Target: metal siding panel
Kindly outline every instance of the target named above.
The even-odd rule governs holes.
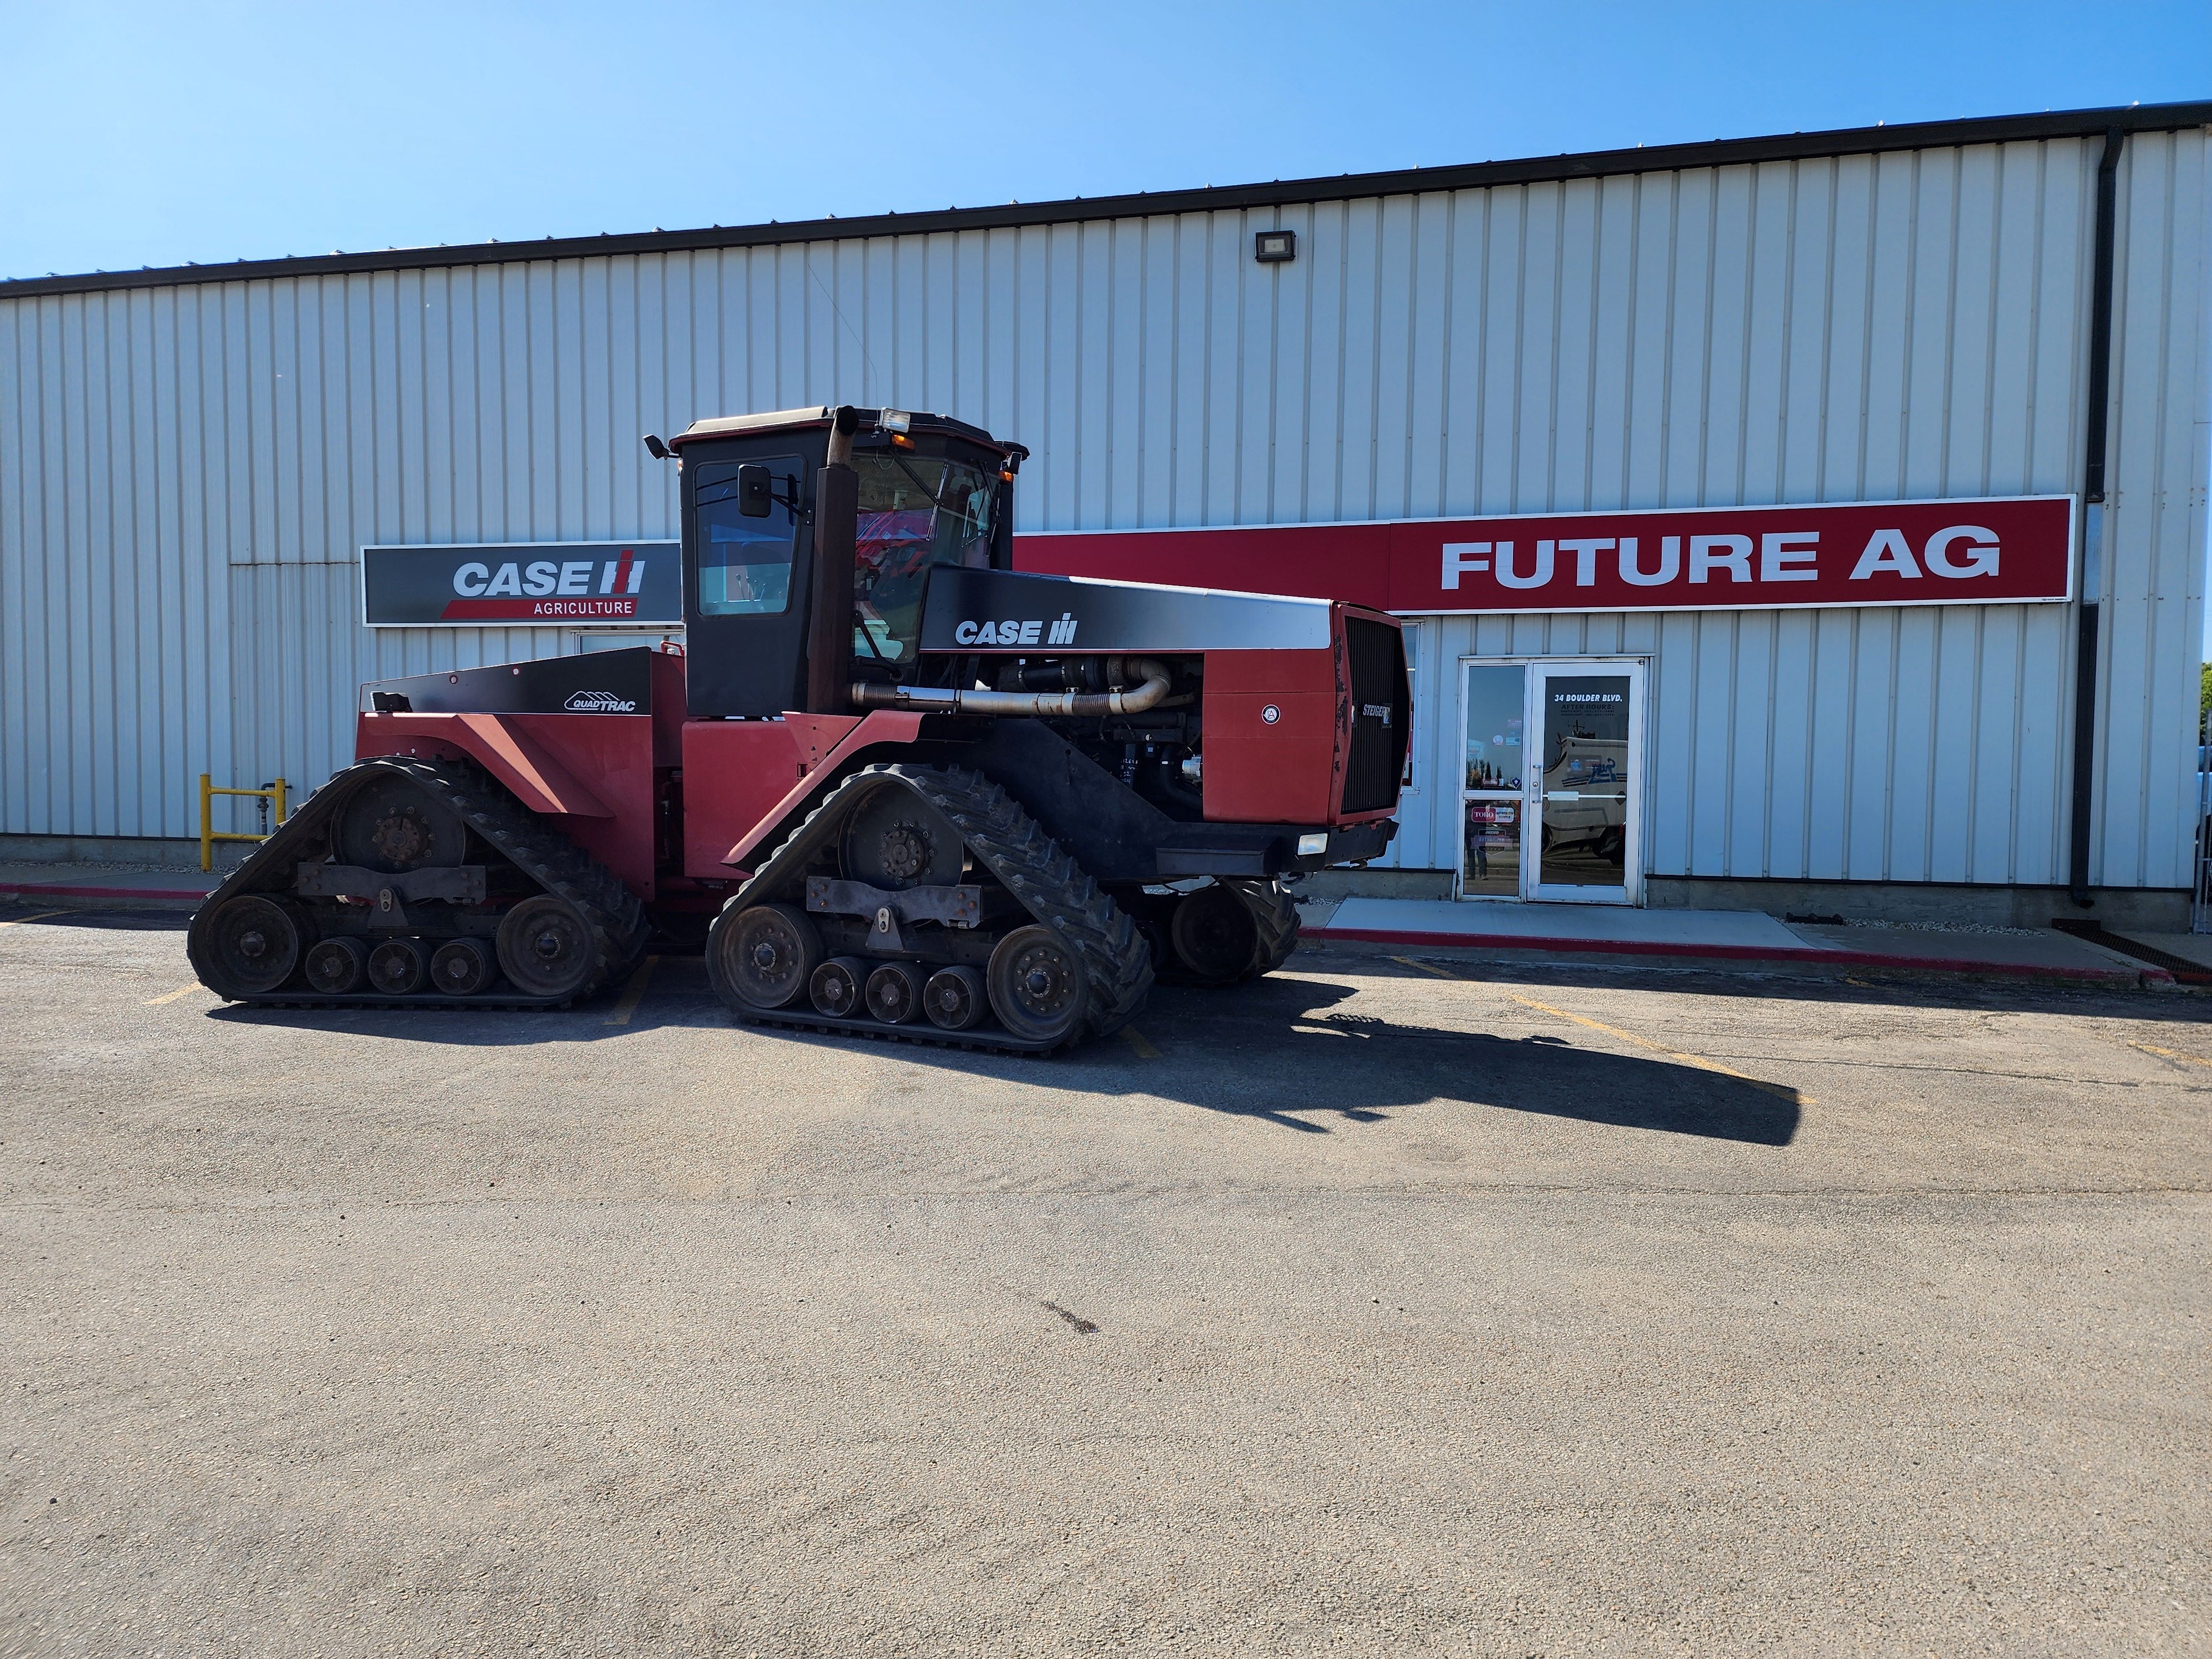
[[[1982,670],[1982,608],[1961,607],[1926,611],[1934,620],[1930,734],[1933,757],[1930,775],[1928,853],[1929,878],[1947,883],[1978,880],[1972,863],[1979,750],[1978,684]]]
[[[1107,526],[1126,527],[1142,523],[1144,428],[1143,370],[1145,357],[1145,222],[1133,220],[1111,224],[1104,253],[1106,292],[1101,307],[1108,335],[1102,362],[1104,465],[1102,515]]]
[[[1789,375],[1793,366],[1790,251],[1796,234],[1793,210],[1793,167],[1778,164],[1749,170],[1742,342],[1738,399],[1743,412],[1737,467],[1742,501],[1767,502],[1787,499],[1780,495],[1791,409]]]
[[[1343,433],[1340,409],[1343,391],[1346,283],[1345,207],[1340,204],[1321,204],[1303,209],[1295,225],[1300,238],[1304,311],[1297,405],[1285,408],[1285,422],[1295,423],[1298,434],[1297,465],[1285,471],[1285,483],[1279,491],[1285,519],[1324,522],[1339,517],[1337,500]]]
[[[1395,197],[1383,201],[1378,229],[1377,307],[1371,484],[1376,516],[1398,518],[1409,514],[1408,481],[1413,453],[1411,438],[1413,334],[1412,313],[1417,277],[1416,234],[1421,198]]]
[[[1771,876],[1781,872],[1799,875],[1809,870],[1811,795],[1820,755],[1813,740],[1819,611],[1784,611],[1774,613],[1770,700],[1764,786],[1755,779],[1739,778],[1739,794],[1761,793],[1766,803],[1759,851],[1759,874]]]
[[[1075,522],[1085,528],[1112,528],[1115,426],[1113,403],[1116,329],[1115,265],[1117,225],[1110,222],[1082,226],[1077,233],[1070,313],[1076,348],[1072,362],[1073,379]]]
[[[1767,875],[1767,836],[1774,788],[1779,782],[1772,764],[1777,682],[1777,611],[1755,610],[1734,617],[1729,649],[1734,670],[1729,703],[1724,716],[1729,740],[1725,799],[1725,872],[1734,878],[1755,878]]]
[[[1591,448],[1595,416],[1593,387],[1596,372],[1597,207],[1599,190],[1596,181],[1577,181],[1558,188],[1558,217],[1553,261],[1557,294],[1554,352],[1549,386],[1552,453],[1547,483],[1547,498],[1564,509],[1584,508],[1590,499]]]
[[[1511,487],[1515,504],[1523,507],[1550,501],[1553,486],[1556,446],[1556,389],[1559,322],[1557,308],[1559,275],[1559,187],[1547,185],[1520,191],[1518,301],[1515,327],[1515,375],[1510,396],[1518,432]]]
[[[2012,882],[2020,862],[2015,840],[2021,807],[2021,772],[2023,732],[2024,606],[1993,607],[1979,616],[1978,672],[1965,693],[1975,700],[1974,730],[1967,761],[1972,799],[1966,879],[1984,882]]]
[[[1652,784],[1647,800],[1651,825],[1649,839],[1650,872],[1663,874],[1691,874],[1696,840],[1692,830],[1696,716],[1698,712],[1699,618],[1695,613],[1660,613],[1656,617],[1657,635],[1648,684],[1647,745],[1651,758]]]
[[[1931,839],[1940,757],[1936,735],[1938,705],[1936,665],[1940,611],[1914,609],[1895,614],[1896,668],[1892,683],[1889,757],[1891,810],[1885,856],[1878,879],[1932,879]]]
[[[1838,611],[1814,612],[1810,664],[1812,694],[1809,710],[1807,826],[1802,876],[1813,879],[1842,879],[1849,869],[1855,760],[1855,689],[1852,672],[1856,658],[1857,612]]]
[[[1052,239],[1047,228],[1025,228],[1016,232],[1014,357],[1011,408],[1024,441],[1033,451],[1032,459],[1025,464],[1016,494],[1017,529],[1032,531],[1068,527],[1051,516],[1046,488],[1051,457],[1043,438],[1049,391],[1048,353]],[[1183,523],[1200,523],[1194,504],[1178,506],[1177,520]],[[1185,374],[1196,379],[1198,356],[1194,352],[1185,359]],[[1191,262],[1187,258],[1182,276],[1189,281]],[[1187,480],[1196,478],[1196,467],[1184,474]],[[1189,402],[1182,403],[1188,419]]]
[[[1136,275],[1139,335],[1132,393],[1139,449],[1133,482],[1136,498],[1129,506],[1131,523],[1146,526],[1164,526],[1173,522],[1177,416],[1175,367],[1180,341],[1176,275],[1179,222],[1169,217],[1146,221]]]
[[[1954,212],[1946,333],[1949,342],[1948,402],[1942,476],[1944,493],[1970,495],[1987,493],[1995,419],[1992,395],[1996,370],[1992,340],[1997,307],[1998,201],[2001,157],[1993,146],[1961,150],[1957,156],[1957,194]]]
[[[1753,303],[1754,169],[1729,168],[1714,175],[1713,212],[1709,228],[1709,270],[1703,295],[1706,370],[1696,428],[1699,438],[1697,500],[1703,501],[1765,501],[1765,482],[1747,495],[1746,476],[1749,388],[1754,365]]]
[[[1339,349],[1341,377],[1334,484],[1335,514],[1346,520],[1376,517],[1374,471],[1380,320],[1382,301],[1379,286],[1381,251],[1380,203],[1370,200],[1346,204],[1343,229],[1344,306]]]

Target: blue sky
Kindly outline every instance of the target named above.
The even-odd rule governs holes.
[[[896,4],[638,6],[482,3],[273,6],[0,0],[0,277],[362,249],[1038,200],[1893,122],[2212,96],[2212,2],[1768,3],[1340,4]]]
[[[1262,4],[970,5],[585,6],[483,3],[269,6],[0,0],[0,276],[880,211],[1188,186],[1838,126],[2212,95],[2212,3],[1805,4]]]

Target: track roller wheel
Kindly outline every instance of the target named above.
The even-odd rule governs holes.
[[[491,978],[492,968],[490,958],[481,944],[471,939],[455,939],[439,945],[429,958],[429,979],[434,989],[447,995],[469,996],[483,989]]]
[[[910,1022],[921,1016],[926,976],[921,968],[907,961],[886,961],[875,968],[866,982],[865,996],[869,1012],[876,1018],[887,1024],[900,1024]]]
[[[971,966],[957,965],[941,968],[928,978],[923,994],[923,1009],[930,1023],[941,1029],[957,1031],[972,1028],[983,1019],[989,1003],[983,975]]]
[[[1058,931],[1041,924],[1031,924],[1006,933],[992,952],[986,974],[989,1003],[1003,1025],[1018,1038],[1037,1042],[1056,1042],[1079,1030],[1089,1006],[1089,982],[1079,957]]]
[[[333,995],[349,994],[358,989],[363,981],[368,952],[362,940],[349,936],[337,936],[317,941],[306,953],[303,972],[307,983],[319,993]]]
[[[212,988],[228,997],[276,991],[290,977],[301,957],[302,931],[299,917],[289,904],[259,895],[246,895],[228,901],[212,919],[209,939],[218,970],[228,983]]]
[[[710,982],[726,1002],[764,1010],[784,1007],[808,987],[814,971],[823,962],[823,950],[817,927],[804,911],[787,904],[757,905],[736,913],[726,909],[710,933],[707,956]]]
[[[368,953],[366,975],[373,989],[386,995],[402,996],[412,994],[421,987],[425,975],[425,962],[419,945],[409,939],[390,939],[375,945]]]
[[[864,988],[871,966],[863,957],[842,956],[828,959],[815,969],[808,982],[809,997],[814,1009],[826,1015],[842,1018],[854,1012],[862,1006]]]
[[[1256,922],[1238,895],[1218,883],[1211,883],[1184,896],[1175,906],[1168,930],[1177,960],[1192,975],[1208,983],[1225,984],[1241,978],[1253,967],[1260,940]]]
[[[503,973],[518,989],[531,996],[556,998],[574,995],[590,983],[598,968],[598,954],[590,923],[576,907],[551,894],[541,894],[524,900],[510,909],[501,921],[496,937],[497,958]]]

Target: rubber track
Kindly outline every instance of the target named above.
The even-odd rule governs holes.
[[[203,982],[228,1000],[251,1005],[292,1007],[470,1008],[562,1008],[592,995],[639,958],[650,927],[642,903],[611,872],[527,810],[484,770],[471,763],[389,756],[371,757],[342,769],[313,793],[293,817],[221,884],[195,915],[188,936],[188,954]],[[289,896],[299,851],[369,776],[393,772],[407,778],[444,805],[541,889],[570,902],[584,915],[599,946],[598,968],[586,985],[565,999],[532,998],[512,993],[460,999],[426,991],[402,998],[359,993],[319,998],[310,989],[291,987],[264,994],[230,996],[217,986],[201,955],[200,924],[231,896],[258,891]]]
[[[1280,968],[1294,952],[1298,943],[1299,919],[1294,898],[1279,881],[1216,878],[1234,892],[1252,915],[1258,931],[1254,963],[1243,977],[1255,978]]]
[[[774,901],[785,884],[793,880],[846,813],[878,788],[902,787],[938,810],[962,836],[970,852],[1036,921],[1054,928],[1074,949],[1089,980],[1091,1008],[1085,1026],[1089,1036],[1109,1033],[1127,1022],[1141,1007],[1153,981],[1151,952],[1133,921],[1072,857],[999,786],[965,769],[890,765],[865,767],[832,789],[730,902],[726,910]],[[906,1040],[1000,1048],[1009,1046],[981,1031],[936,1032],[936,1028],[910,1025],[890,1029]],[[804,1012],[740,1010],[743,1017],[828,1028],[822,1017]]]

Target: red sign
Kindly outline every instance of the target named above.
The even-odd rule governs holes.
[[[1708,508],[1310,526],[1032,534],[1015,538],[1015,565],[1023,570],[1342,599],[1399,613],[1605,611],[2062,602],[2072,598],[2074,498],[2060,495],[1886,503]]]

